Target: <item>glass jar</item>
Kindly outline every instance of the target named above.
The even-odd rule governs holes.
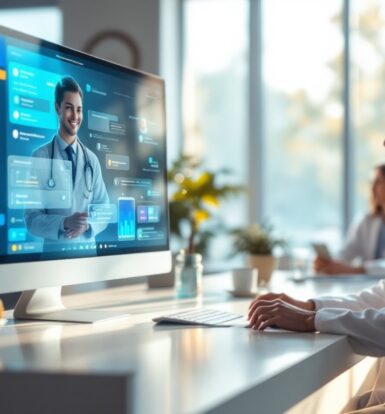
[[[180,251],[176,258],[175,269],[176,291],[176,298],[189,298],[196,297],[201,291],[203,268],[202,259],[202,255],[198,254],[185,254],[185,251]]]

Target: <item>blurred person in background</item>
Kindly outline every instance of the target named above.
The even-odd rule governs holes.
[[[373,177],[371,184],[371,209],[358,224],[352,228],[348,235],[346,243],[335,259],[330,260],[317,256],[314,261],[314,268],[317,273],[331,275],[368,274],[368,275],[385,276],[385,163],[374,168]]]

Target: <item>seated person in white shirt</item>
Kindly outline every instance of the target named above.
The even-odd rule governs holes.
[[[328,260],[320,257],[316,257],[314,263],[314,268],[317,273],[333,275],[346,274],[368,274],[372,275],[385,276],[385,164],[375,167],[371,188],[371,212],[366,215],[350,232],[345,246],[340,252],[335,260]],[[359,260],[359,264],[355,265],[351,262]]]
[[[358,293],[339,297],[323,297],[311,299],[307,301],[297,300],[285,294],[268,293],[255,298],[250,305],[248,314],[249,326],[252,330],[262,331],[269,327],[281,328],[294,331],[330,333],[348,335],[355,352],[365,355],[385,356],[385,278],[375,285]],[[353,413],[385,413],[385,365],[382,363],[374,389],[358,399],[357,410]],[[370,239],[372,243],[372,256],[377,249],[376,239],[380,233],[383,217],[383,204],[378,201],[385,198],[384,179],[385,175],[382,166],[376,169],[376,179],[373,185],[373,192],[378,202],[379,211],[370,219],[366,219],[369,223],[373,220],[379,222],[376,234],[368,224],[362,224],[361,229],[368,228],[375,234]],[[368,238],[365,243],[369,244]],[[365,231],[361,230],[364,236]],[[370,234],[369,230],[365,234]],[[361,240],[358,236],[357,240]]]
[[[297,300],[284,294],[269,293],[258,297],[251,304],[249,308],[249,327],[254,330],[261,331],[269,327],[281,328],[294,331],[331,333],[348,335],[354,351],[360,354],[374,356],[385,356],[385,280],[381,280],[378,284],[357,294],[353,294],[342,297],[320,297],[305,301]],[[361,413],[366,414],[385,413],[385,363],[383,363],[378,374],[373,390],[355,398],[356,408],[364,408],[364,410],[355,411],[349,414]]]

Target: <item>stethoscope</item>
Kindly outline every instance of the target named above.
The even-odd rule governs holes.
[[[83,143],[78,139],[78,142],[82,150],[84,157],[84,175],[85,183],[88,194],[86,197],[88,198],[92,191],[92,187],[94,172],[93,168],[91,164],[85,147]],[[56,186],[56,182],[53,176],[53,164],[55,144],[55,137],[51,142],[51,157],[50,176],[47,181],[47,185],[50,189],[54,189]]]

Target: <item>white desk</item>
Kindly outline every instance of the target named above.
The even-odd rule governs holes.
[[[175,300],[171,290],[149,290],[143,284],[65,297],[67,305],[77,307],[95,307],[126,311],[134,315],[130,319],[96,325],[84,325],[37,322],[11,322],[0,328],[0,382],[15,373],[45,373],[90,374],[106,380],[102,385],[88,390],[90,399],[100,395],[98,390],[105,389],[104,401],[122,399],[120,412],[149,413],[270,413],[281,413],[362,359],[351,351],[347,338],[343,336],[318,334],[303,334],[287,332],[253,332],[244,328],[216,328],[155,326],[150,318],[177,308],[190,307],[200,304],[225,310],[246,313],[250,299],[233,299],[225,290],[231,286],[229,274],[220,277],[206,277],[204,283],[204,296],[195,300]],[[363,279],[340,282],[328,280],[295,284],[276,273],[271,290],[288,292],[304,298],[331,291],[335,294],[358,290],[375,282]],[[60,384],[65,393],[67,384]]]

